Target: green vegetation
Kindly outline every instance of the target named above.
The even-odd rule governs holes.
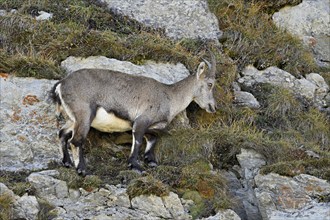
[[[214,0],[209,0],[210,9],[218,16],[220,28],[225,32],[222,41],[224,48],[224,52],[236,62],[240,71],[247,65],[251,64],[259,69],[263,69],[272,66],[277,66],[295,75],[309,73],[316,69],[316,65],[310,52],[304,48],[299,41],[284,31],[279,30],[273,23],[271,17],[274,10],[284,5],[291,4],[298,4],[300,0],[267,1],[263,0],[252,1],[236,0],[226,0],[222,1]]]
[[[87,57],[94,55],[101,55],[142,65],[148,59],[173,63],[182,62],[193,73],[201,58],[207,54],[204,49],[207,43],[217,58],[217,82],[215,95],[219,108],[216,114],[209,114],[192,104],[188,109],[191,128],[180,129],[175,127],[167,134],[162,135],[156,152],[160,166],[154,169],[146,169],[147,173],[142,175],[127,169],[126,162],[130,152],[130,144],[116,144],[116,138],[120,138],[120,134],[105,134],[92,130],[86,147],[89,170],[93,175],[82,178],[76,175],[75,170],[56,167],[60,173],[59,178],[66,181],[70,188],[83,188],[89,191],[104,184],[127,184],[130,197],[146,194],[166,195],[170,190],[178,193],[180,197],[193,200],[195,204],[190,210],[194,218],[206,216],[219,209],[231,207],[233,203],[227,191],[228,186],[218,169],[229,169],[237,163],[236,154],[243,148],[253,149],[265,156],[268,164],[260,171],[264,174],[276,172],[282,175],[292,176],[302,173],[307,173],[330,181],[330,118],[287,90],[265,84],[256,85],[254,89],[256,98],[261,102],[261,109],[238,108],[233,105],[232,83],[243,68],[250,63],[260,69],[275,65],[297,76],[318,71],[311,54],[299,41],[285,32],[278,29],[271,21],[272,13],[287,4],[296,5],[302,0],[283,0],[279,1],[259,0],[254,1],[234,0],[208,0],[210,8],[219,19],[220,29],[224,31],[224,36],[221,40],[222,48],[199,40],[184,39],[176,42],[165,37],[163,30],[154,30],[124,16],[115,15],[93,0],[61,0],[57,1],[37,0],[0,0],[0,8],[9,9],[16,8],[19,13],[0,17],[0,73],[7,73],[19,76],[30,76],[38,78],[59,79],[65,75],[59,64],[69,56]],[[1,173],[0,182],[4,183],[18,195],[33,190],[25,180],[27,174],[19,175]],[[33,17],[41,10],[52,12],[55,16],[49,21],[37,22]],[[7,211],[11,201],[0,196],[0,207]],[[45,218],[49,208],[46,203],[39,219]],[[320,158],[312,158],[305,152],[309,150],[317,154]],[[327,70],[321,70],[328,83],[330,79]],[[10,213],[2,211],[0,217],[5,219]]]
[[[85,1],[81,0],[69,1],[64,0],[55,2],[49,1],[8,1],[4,0],[0,2],[0,8],[10,9],[17,8],[18,14],[2,16],[0,18],[1,34],[4,40],[0,44],[0,71],[17,75],[18,76],[31,76],[39,78],[58,79],[64,76],[64,72],[59,68],[60,62],[70,56],[77,56],[84,57],[96,55],[101,55],[122,60],[126,60],[135,63],[142,63],[146,60],[151,59],[158,61],[183,62],[190,70],[194,70],[198,62],[198,57],[188,50],[201,42],[186,41],[178,42],[174,42],[164,37],[161,30],[153,30],[149,28],[145,28],[140,24],[125,17],[112,14],[103,7],[93,4],[93,1]],[[54,18],[49,21],[38,22],[30,15],[35,15],[40,10],[50,11],[54,14]]]
[[[13,202],[13,197],[10,195],[5,193],[5,194],[0,195],[0,219],[3,220],[9,220],[11,219],[12,213],[11,206]]]
[[[82,188],[86,190],[87,191],[91,191],[96,188],[100,187],[102,180],[97,176],[93,175],[89,175],[84,178],[80,176],[76,175],[76,173],[74,169],[69,169],[62,167],[56,169],[60,172],[60,174],[58,178],[66,182],[69,188],[76,189]]]
[[[26,172],[19,172],[15,173],[4,171],[0,171],[0,182],[4,184],[17,195],[21,196],[28,192],[29,193],[33,193],[33,189],[32,189],[30,184],[26,182],[26,178],[28,175],[28,173]]]

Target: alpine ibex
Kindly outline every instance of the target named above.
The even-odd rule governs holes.
[[[87,135],[91,127],[103,132],[121,132],[132,130],[132,135],[133,141],[130,156],[128,160],[129,165],[132,169],[143,170],[138,161],[138,153],[144,137],[147,142],[144,157],[145,162],[150,166],[157,166],[154,153],[155,145],[157,138],[157,131],[164,129],[172,120],[177,114],[186,109],[186,108],[193,100],[202,108],[211,113],[216,111],[216,106],[213,94],[213,90],[215,81],[216,63],[213,53],[211,64],[205,60],[199,64],[196,74],[191,75],[181,81],[171,85],[163,84],[151,78],[136,76],[110,70],[96,69],[83,69],[72,73],[62,80],[56,83],[51,91],[51,96],[57,104],[57,113],[65,112],[68,117],[66,124],[60,129],[59,136],[62,144],[63,156],[62,162],[66,166],[71,166],[72,164],[68,150],[70,144],[73,156],[75,166],[79,175],[86,175],[86,166],[83,154],[83,146]],[[209,67],[207,71],[206,63]]]

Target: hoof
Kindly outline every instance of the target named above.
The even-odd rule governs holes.
[[[72,163],[68,162],[63,162],[64,167],[69,168],[73,167],[72,166]]]
[[[153,168],[157,167],[159,165],[155,162],[149,162],[148,165],[148,167]]]
[[[87,173],[86,174],[86,170],[84,170],[77,168],[77,171],[78,175],[83,176],[81,177],[85,177]]]
[[[130,170],[131,168],[131,170],[140,174],[141,174],[145,171],[144,170],[141,165],[137,163],[135,164],[133,164],[129,163],[128,166]]]

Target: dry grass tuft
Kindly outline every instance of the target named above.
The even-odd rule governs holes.
[[[259,1],[247,2],[243,0],[227,0],[223,1],[209,0],[210,9],[215,13],[219,20],[220,25],[220,29],[224,31],[224,36],[222,40],[224,48],[224,52],[238,64],[239,71],[249,64],[253,65],[259,69],[264,69],[270,66],[276,66],[289,72],[295,75],[310,73],[317,68],[314,60],[310,52],[303,47],[301,42],[284,31],[279,30],[273,23],[270,14],[268,14],[266,9],[279,7],[287,2],[295,5],[298,1],[275,2],[275,3]]]

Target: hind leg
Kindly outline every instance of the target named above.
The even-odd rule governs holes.
[[[72,137],[72,122],[70,121],[68,121],[60,131],[59,133],[59,137],[61,141],[63,157],[62,162],[65,167],[71,167],[73,164],[70,157],[68,150],[68,146],[69,146],[68,140]]]
[[[84,151],[84,144],[88,133],[90,129],[91,119],[91,110],[88,108],[80,108],[84,110],[80,110],[76,112],[76,116],[77,120],[74,124],[74,128],[72,140],[70,140],[71,147],[73,155],[74,163],[78,174],[84,176],[85,176],[87,172],[86,169],[86,164],[83,151]]]

